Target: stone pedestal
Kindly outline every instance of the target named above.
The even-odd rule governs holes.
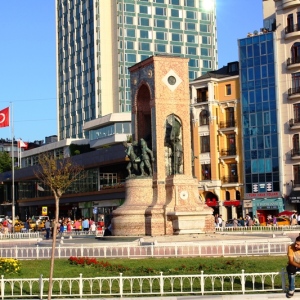
[[[187,234],[213,232],[214,230],[214,218],[212,214],[212,209],[200,201],[199,196],[197,179],[181,174],[182,175],[170,176],[166,182],[167,198],[169,200],[166,207],[166,215],[169,223],[169,227],[172,227],[172,234]]]
[[[128,179],[126,181],[126,194],[125,203],[117,209],[113,211],[112,226],[112,234],[115,236],[135,236],[146,235],[146,231],[145,212],[147,208],[151,205],[152,201],[152,197],[153,192],[152,187],[152,178],[148,177],[138,177],[140,178]]]

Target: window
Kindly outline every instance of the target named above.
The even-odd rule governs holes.
[[[300,43],[298,42],[297,42],[293,44],[291,48],[291,59],[290,63],[292,64],[299,63],[300,61]]]
[[[182,35],[181,34],[173,33],[172,34],[172,41],[176,41],[181,42],[182,40]]]
[[[210,19],[210,14],[208,13],[203,13],[202,11],[201,16],[201,20],[205,21],[209,21]]]
[[[149,19],[147,18],[139,18],[139,25],[145,26],[149,26]]]
[[[296,103],[298,104],[294,104],[293,107],[293,111],[294,123],[300,123],[300,103]]]
[[[133,50],[134,48],[134,42],[130,41],[126,41],[126,49],[129,49]]]
[[[160,20],[156,19],[155,21],[155,25],[156,27],[165,28],[165,20]]]
[[[181,29],[181,27],[180,22],[176,21],[170,21],[170,28],[175,29]]]
[[[154,0],[154,2],[158,3],[162,3],[163,4],[165,0]]]
[[[134,54],[125,54],[125,61],[128,62],[136,62],[136,55]]]
[[[197,49],[196,51],[196,47],[186,47],[186,53],[190,55],[196,55]]]
[[[207,110],[202,110],[199,115],[200,126],[207,125],[209,124],[209,114]]]
[[[164,8],[156,7],[155,10],[156,15],[159,15],[166,16],[166,8]]]
[[[163,32],[156,32],[156,39],[162,40],[166,40],[166,34]]]
[[[195,31],[196,27],[196,24],[194,23],[185,23],[185,29],[187,30],[191,30]]]
[[[133,24],[133,17],[130,16],[126,16],[125,19],[125,23],[128,24]]]
[[[180,10],[175,9],[171,9],[171,16],[174,17],[182,17],[182,11]]]
[[[300,147],[299,138],[299,134],[295,134],[294,136],[293,134],[293,141],[292,139],[293,145],[293,150],[297,150],[297,155],[299,152]]]
[[[125,9],[124,10],[128,12],[134,12],[134,5],[132,4],[125,4]]]
[[[169,0],[169,4],[175,5],[179,5],[179,3],[180,5],[179,0]]]
[[[181,54],[181,46],[172,46],[172,53],[179,54]]]
[[[211,56],[211,52],[210,49],[205,48],[201,48],[201,56]]]
[[[203,36],[201,37],[202,39],[202,44],[209,45],[211,44],[211,37],[207,36]]]
[[[193,35],[187,35],[187,42],[192,43],[197,43],[197,36]]]
[[[211,69],[212,67],[212,61],[208,60],[202,60],[203,66],[203,68],[206,68]]]
[[[186,11],[186,18],[189,19],[196,19],[196,13],[192,11]]]
[[[232,93],[231,88],[231,84],[226,84],[225,88],[226,86],[226,95],[231,95],[231,91]]]
[[[295,165],[293,166],[294,178],[294,183],[295,183],[299,184],[300,182],[300,165]]]
[[[203,153],[210,152],[210,140],[209,138],[211,137],[207,136],[201,136],[200,139],[200,150],[201,148],[200,152]]]
[[[161,44],[157,44],[156,47],[156,51],[158,52],[162,52],[162,53],[166,52],[166,45]]]
[[[210,32],[210,25],[202,24],[200,24],[200,32],[205,32],[206,33]]]
[[[289,33],[294,31],[294,25],[293,18],[293,14],[289,14],[287,17],[287,26],[286,31]]]
[[[149,33],[148,35],[149,32],[145,30],[140,30],[140,38],[149,38]]]
[[[298,73],[293,73],[292,76],[292,88],[295,89],[295,92],[298,92],[300,88],[300,72],[296,72]]]
[[[147,14],[148,12],[148,6],[142,6],[142,4],[139,8],[139,12],[142,13]]]
[[[198,67],[199,65],[199,61],[196,59],[190,59],[189,61],[189,65],[188,63],[189,67]]]
[[[127,37],[135,37],[135,29],[127,29]]]
[[[191,7],[195,7],[195,5],[194,0],[185,0],[185,5]]]
[[[211,165],[209,164],[202,164],[201,166],[202,176],[202,180],[211,180]]]
[[[139,43],[139,50],[148,51],[150,51],[150,44],[148,43]]]

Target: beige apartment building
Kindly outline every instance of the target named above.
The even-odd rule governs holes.
[[[206,204],[214,209],[214,213],[221,214],[224,220],[240,217],[243,215],[242,207],[243,203],[241,198],[243,185],[242,180],[243,176],[242,161],[240,108],[239,67],[238,62],[233,62],[218,70],[210,72],[198,78],[190,83],[191,102],[192,133],[194,156],[194,174],[199,180],[199,193],[201,198]]]
[[[264,27],[274,29],[276,54],[275,63],[277,90],[278,115],[279,145],[279,149],[281,156],[281,166],[280,179],[282,195],[284,199],[285,209],[300,209],[300,107],[300,2],[296,0],[263,0]]]

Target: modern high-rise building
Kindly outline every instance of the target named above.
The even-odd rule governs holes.
[[[131,112],[130,78],[128,68],[138,62],[150,56],[160,53],[176,55],[190,58],[189,63],[189,79],[194,79],[209,71],[217,68],[216,7],[216,0],[79,0],[56,0],[57,67],[57,75],[58,139],[87,137],[83,127],[84,123],[112,113]]]

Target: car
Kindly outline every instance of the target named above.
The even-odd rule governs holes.
[[[290,224],[290,218],[286,216],[278,216],[276,217],[277,221],[277,226],[289,226]],[[273,223],[272,220],[270,224],[268,224],[265,222],[261,223],[262,226],[273,226]]]
[[[290,221],[289,217],[279,216],[281,217],[276,217],[277,221],[277,225],[279,226],[290,225]]]
[[[14,232],[21,232],[24,227],[24,223],[21,221],[17,220],[15,223],[14,228]]]

